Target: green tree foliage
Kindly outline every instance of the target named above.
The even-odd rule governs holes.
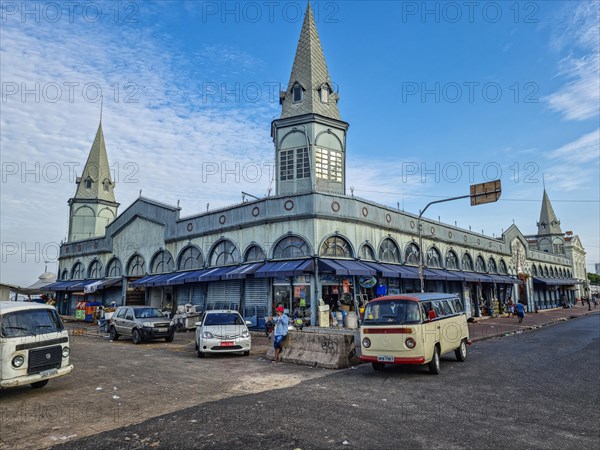
[[[596,285],[600,285],[600,275],[595,274],[591,273],[587,273],[588,280],[590,283],[591,284]]]

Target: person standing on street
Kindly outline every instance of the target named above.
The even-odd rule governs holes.
[[[274,362],[280,362],[280,355],[282,347],[283,341],[287,335],[288,331],[288,327],[289,321],[288,316],[284,314],[284,310],[283,306],[278,306],[276,309],[276,317],[269,318],[274,322],[274,330],[273,334],[274,338],[274,345],[275,353]]]
[[[517,304],[516,302],[516,313],[519,320],[517,321],[521,324],[525,315],[525,307],[522,303],[518,302]]]
[[[514,304],[510,296],[509,295],[507,302],[508,316],[509,318],[513,316],[514,314]]]

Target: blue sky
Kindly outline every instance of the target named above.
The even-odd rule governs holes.
[[[269,122],[280,114],[277,91],[287,86],[306,2],[112,2],[80,3],[70,11],[67,2],[30,2],[25,12],[21,2],[3,2],[0,36],[2,95],[0,106],[2,177],[1,207],[2,281],[23,285],[33,283],[49,261],[49,270],[56,270],[56,249],[68,230],[68,199],[76,192],[70,168],[80,174],[96,131],[100,110],[98,86],[104,98],[103,126],[109,156],[117,181],[116,195],[123,211],[139,194],[170,204],[182,203],[182,217],[241,201],[241,190],[261,197],[269,191],[274,154]],[[587,251],[588,272],[600,258],[599,77],[598,2],[474,2],[470,8],[462,2],[321,2],[312,2],[331,78],[339,89],[341,115],[350,125],[347,150],[348,186],[358,196],[416,213],[431,200],[468,193],[469,184],[501,177],[504,191],[500,202],[471,209],[466,201],[433,206],[426,215],[497,236],[514,222],[524,234],[535,233],[543,190],[542,175],[563,229],[579,234]]]

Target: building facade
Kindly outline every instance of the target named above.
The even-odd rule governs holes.
[[[585,252],[577,236],[562,233],[545,190],[537,236],[524,236],[514,224],[497,239],[436,221],[422,219],[422,249],[419,245],[418,216],[367,200],[346,194],[346,134],[349,124],[340,119],[337,94],[333,90],[311,9],[308,5],[287,90],[279,95],[283,114],[271,124],[276,166],[276,195],[230,207],[181,218],[179,208],[141,197],[118,215],[110,174],[102,127],[98,131],[74,198],[70,200],[69,240],[60,246],[59,281],[52,287],[57,293],[59,312],[72,315],[77,300],[97,301],[106,304],[148,304],[171,310],[182,304],[195,304],[200,309],[219,307],[235,308],[257,324],[279,304],[314,325],[320,298],[334,308],[356,308],[360,303],[380,295],[421,291],[417,265],[422,251],[425,268],[425,291],[459,293],[471,315],[501,313],[508,296],[525,304],[529,310],[559,306],[581,296],[581,281],[585,279]]]

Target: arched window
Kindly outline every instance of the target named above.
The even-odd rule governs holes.
[[[217,266],[235,264],[239,263],[240,259],[240,254],[238,249],[234,243],[229,240],[225,239],[218,242],[213,248],[210,254],[209,261],[211,266]]]
[[[415,265],[419,265],[419,248],[416,244],[412,243],[411,243],[407,245],[405,252],[405,260],[406,264]]]
[[[341,236],[336,235],[330,237],[322,243],[321,249],[320,256],[326,257],[330,257],[353,258],[351,247],[349,243],[346,239]]]
[[[503,275],[508,275],[508,271],[507,266],[504,260],[502,258],[499,263],[499,273]]]
[[[547,266],[544,266],[544,275],[545,277],[549,277],[550,276],[549,274],[549,270]]]
[[[117,258],[115,257],[110,260],[107,266],[107,270],[106,273],[107,277],[111,278],[120,277],[122,276],[122,266],[121,261]]]
[[[81,262],[77,262],[73,267],[71,273],[71,279],[74,280],[80,280],[84,279],[85,275],[85,272],[83,264]]]
[[[98,279],[102,278],[102,265],[100,261],[96,259],[90,264],[90,265],[88,269],[88,278],[93,279]]]
[[[401,263],[400,256],[400,252],[398,247],[392,239],[386,238],[381,243],[379,247],[379,260],[383,262],[397,263]]]
[[[262,261],[266,259],[266,255],[263,249],[258,245],[251,245],[246,251],[244,257],[244,262],[251,262]]]
[[[361,246],[359,253],[359,257],[363,260],[369,260],[374,261],[375,259],[375,253],[373,248],[369,245],[365,244]]]
[[[538,267],[538,272],[539,276],[543,277],[544,276],[544,272],[543,268],[540,263],[540,265]]]
[[[476,260],[475,269],[476,272],[482,273],[486,272],[486,269],[485,262],[482,256],[480,255],[479,255]]]
[[[273,259],[289,259],[310,256],[310,248],[307,242],[302,238],[298,236],[288,236],[279,241],[274,248],[273,253]]]
[[[532,276],[538,276],[537,270],[535,265],[533,265],[532,268]]]
[[[178,259],[178,270],[187,270],[198,269],[202,268],[204,263],[202,254],[199,248],[194,245],[189,245],[182,250]]]
[[[145,260],[141,255],[137,254],[131,257],[127,265],[127,276],[143,276],[145,273]]]
[[[441,255],[439,251],[436,247],[431,247],[427,252],[427,261],[426,265],[431,268],[442,268],[442,260]]]
[[[292,87],[293,103],[301,102],[303,99],[303,89],[301,85],[297,83]]]
[[[465,252],[462,258],[461,262],[462,270],[465,271],[473,271],[473,262],[471,256],[467,253]]]
[[[494,274],[498,273],[497,266],[495,261],[493,257],[490,257],[488,261],[488,272]]]
[[[69,278],[69,273],[67,269],[65,269],[62,271],[61,280],[68,280]]]
[[[445,261],[445,265],[447,269],[459,270],[458,262],[458,258],[456,254],[453,250],[449,250],[446,255]]]
[[[174,262],[172,256],[170,252],[165,250],[160,250],[154,257],[151,262],[151,266],[150,273],[165,273],[172,272],[174,268]]]
[[[560,268],[559,267],[557,276],[560,278],[564,278],[564,273],[562,268]]]

